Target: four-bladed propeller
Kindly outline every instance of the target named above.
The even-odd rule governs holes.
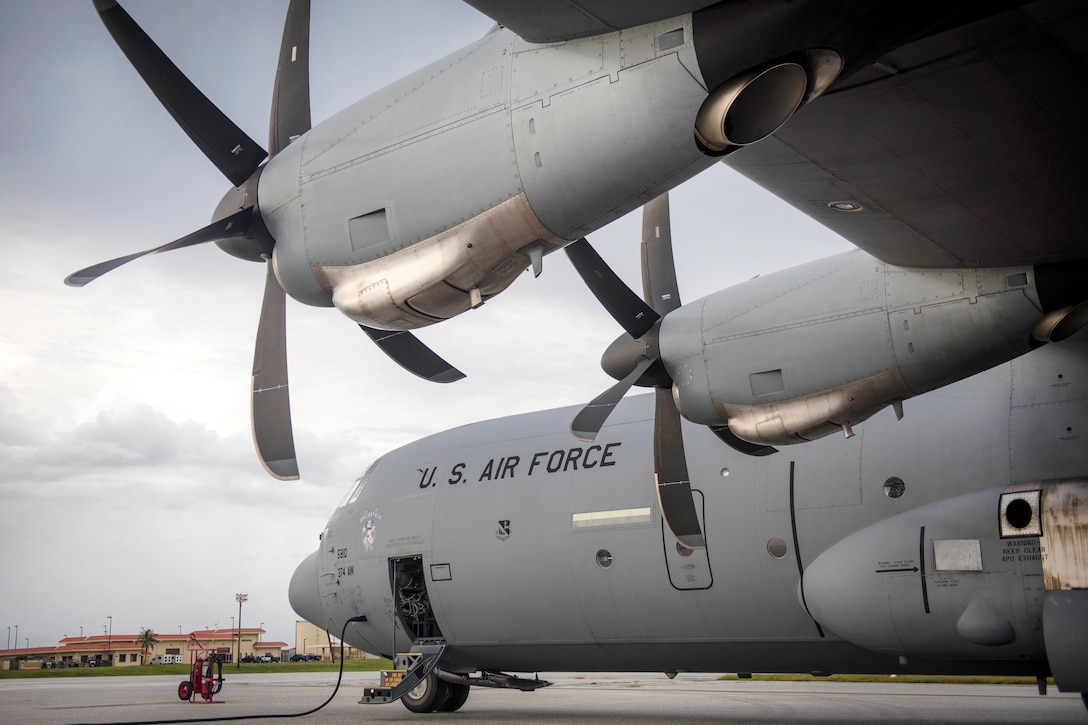
[[[126,263],[148,255],[215,241],[235,255],[266,262],[266,282],[254,356],[251,406],[254,440],[261,462],[272,476],[287,480],[299,478],[291,425],[286,356],[285,293],[274,273],[272,261],[275,240],[267,230],[257,203],[258,182],[264,161],[310,130],[309,50],[310,0],[291,0],[283,31],[271,110],[268,153],[244,133],[187,79],[115,0],[93,0],[101,20],[144,81],[183,130],[233,185],[216,212],[215,222],[168,244],[87,267],[69,276],[64,282],[77,288]],[[434,382],[451,382],[465,376],[408,332],[389,333],[359,325],[385,353],[410,372]]]
[[[654,467],[661,512],[669,528],[680,543],[689,548],[705,548],[705,541],[694,506],[684,450],[680,416],[672,395],[673,382],[661,358],[659,331],[664,317],[681,306],[673,259],[668,194],[650,201],[643,209],[642,240],[642,268],[644,301],[626,286],[583,238],[564,248],[578,272],[595,296],[626,332],[609,346],[602,359],[604,369],[619,381],[583,408],[571,422],[571,432],[577,438],[588,441],[596,437],[608,416],[632,385],[655,387]],[[740,439],[725,426],[714,426],[710,429],[722,440],[737,450],[750,455],[765,455],[776,452],[774,448],[749,443]]]

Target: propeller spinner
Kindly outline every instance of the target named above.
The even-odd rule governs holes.
[[[310,129],[309,54],[310,0],[291,0],[284,25],[270,115],[269,151],[265,151],[196,88],[115,0],[94,0],[95,7],[104,25],[142,78],[182,129],[232,184],[208,226],[167,244],[88,267],[65,278],[67,285],[81,287],[128,262],[146,256],[213,241],[233,255],[266,263],[266,281],[254,356],[251,405],[253,435],[260,462],[271,475],[285,481],[299,478],[290,413],[286,356],[285,293],[274,273],[272,261],[275,244],[264,223],[257,202],[258,181],[266,158],[273,157]],[[434,382],[451,382],[465,376],[408,332],[389,334],[359,325],[387,355],[410,372]]]

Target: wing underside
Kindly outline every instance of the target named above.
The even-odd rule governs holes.
[[[827,94],[803,109],[771,138],[727,156],[724,162],[874,256],[896,265],[921,267],[996,266],[1047,263],[1085,257],[1088,252],[1088,137],[1079,129],[1088,92],[1088,19],[1084,3],[1037,2],[902,47],[835,84]]]
[[[845,61],[849,70],[822,97],[803,108],[772,137],[727,155],[725,163],[866,251],[887,262],[912,267],[1003,266],[1057,262],[1088,257],[1088,136],[1080,131],[1084,99],[1088,97],[1088,4],[1080,0],[1041,0],[1004,11],[993,5],[994,15],[910,42],[872,62],[856,55],[865,48],[851,47]],[[531,3],[506,0],[464,0],[530,42],[552,42],[623,29],[716,5],[706,0],[540,0]],[[733,27],[760,21],[748,2],[723,3],[711,10]],[[847,25],[854,16],[864,25],[863,4],[827,2],[826,12],[838,12]],[[794,27],[787,23],[777,31],[795,35],[812,3],[797,3]],[[932,30],[940,30],[940,18],[934,16]],[[986,11],[983,4],[963,17]],[[928,12],[922,2],[915,11]]]
[[[555,42],[616,31],[686,14],[714,4],[717,0],[535,0],[531,2],[511,2],[507,0],[463,0],[529,42]]]

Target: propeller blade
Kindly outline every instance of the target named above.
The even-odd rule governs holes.
[[[658,498],[662,516],[675,538],[684,546],[691,549],[704,549],[706,545],[693,500],[684,447],[679,413],[674,403],[671,389],[657,388],[655,394],[654,461]]]
[[[707,427],[721,440],[735,450],[745,455],[758,456],[764,456],[779,452],[776,448],[769,446],[753,443],[740,438],[730,430],[727,424]]]
[[[238,212],[211,224],[186,236],[156,248],[128,255],[94,265],[71,274],[64,281],[68,286],[81,287],[103,275],[129,262],[142,257],[213,241],[246,235],[254,208],[248,207]]]
[[[270,475],[281,480],[297,480],[299,473],[293,439],[287,372],[285,314],[285,294],[275,277],[272,262],[267,261],[266,281],[253,363],[251,410],[253,436],[259,459]]]
[[[230,120],[200,91],[190,82],[115,0],[95,0],[94,4],[101,19],[117,44],[152,91],[175,120],[201,150],[235,187],[241,186],[254,172],[268,154]]]
[[[358,325],[395,363],[421,378],[438,383],[450,383],[461,379],[466,376],[439,356],[409,331],[385,331]]]
[[[287,12],[281,44],[273,94],[269,136],[269,151],[271,156],[275,156],[294,139],[311,129],[309,74],[310,0],[292,0]]]
[[[584,237],[566,246],[564,250],[577,271],[594,295],[621,327],[634,339],[642,337],[661,317],[629,288],[602,259]]]
[[[668,194],[666,193],[650,201],[643,207],[641,252],[642,258],[643,293],[646,300],[661,317],[680,307],[681,303],[676,275],[672,245],[670,210]]]
[[[603,425],[615,407],[629,389],[646,371],[655,361],[654,359],[642,358],[629,374],[591,401],[575,416],[570,425],[570,431],[575,438],[586,442],[593,441]]]

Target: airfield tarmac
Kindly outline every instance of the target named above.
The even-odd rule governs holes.
[[[347,673],[338,695],[323,710],[297,721],[335,725],[405,722],[509,723],[956,723],[1087,723],[1088,714],[1078,695],[1055,692],[1041,698],[1033,685],[924,685],[901,683],[878,683],[718,681],[714,675],[682,674],[670,681],[662,674],[540,674],[556,684],[533,693],[474,688],[465,706],[455,714],[413,715],[401,705],[358,705],[363,685],[377,684],[377,673]],[[227,671],[221,704],[193,705],[177,699],[178,677],[104,677],[0,680],[0,722],[48,725],[216,718],[301,712],[318,705],[332,693],[336,675],[323,673],[232,675]],[[261,717],[242,722],[275,723],[283,720]]]

